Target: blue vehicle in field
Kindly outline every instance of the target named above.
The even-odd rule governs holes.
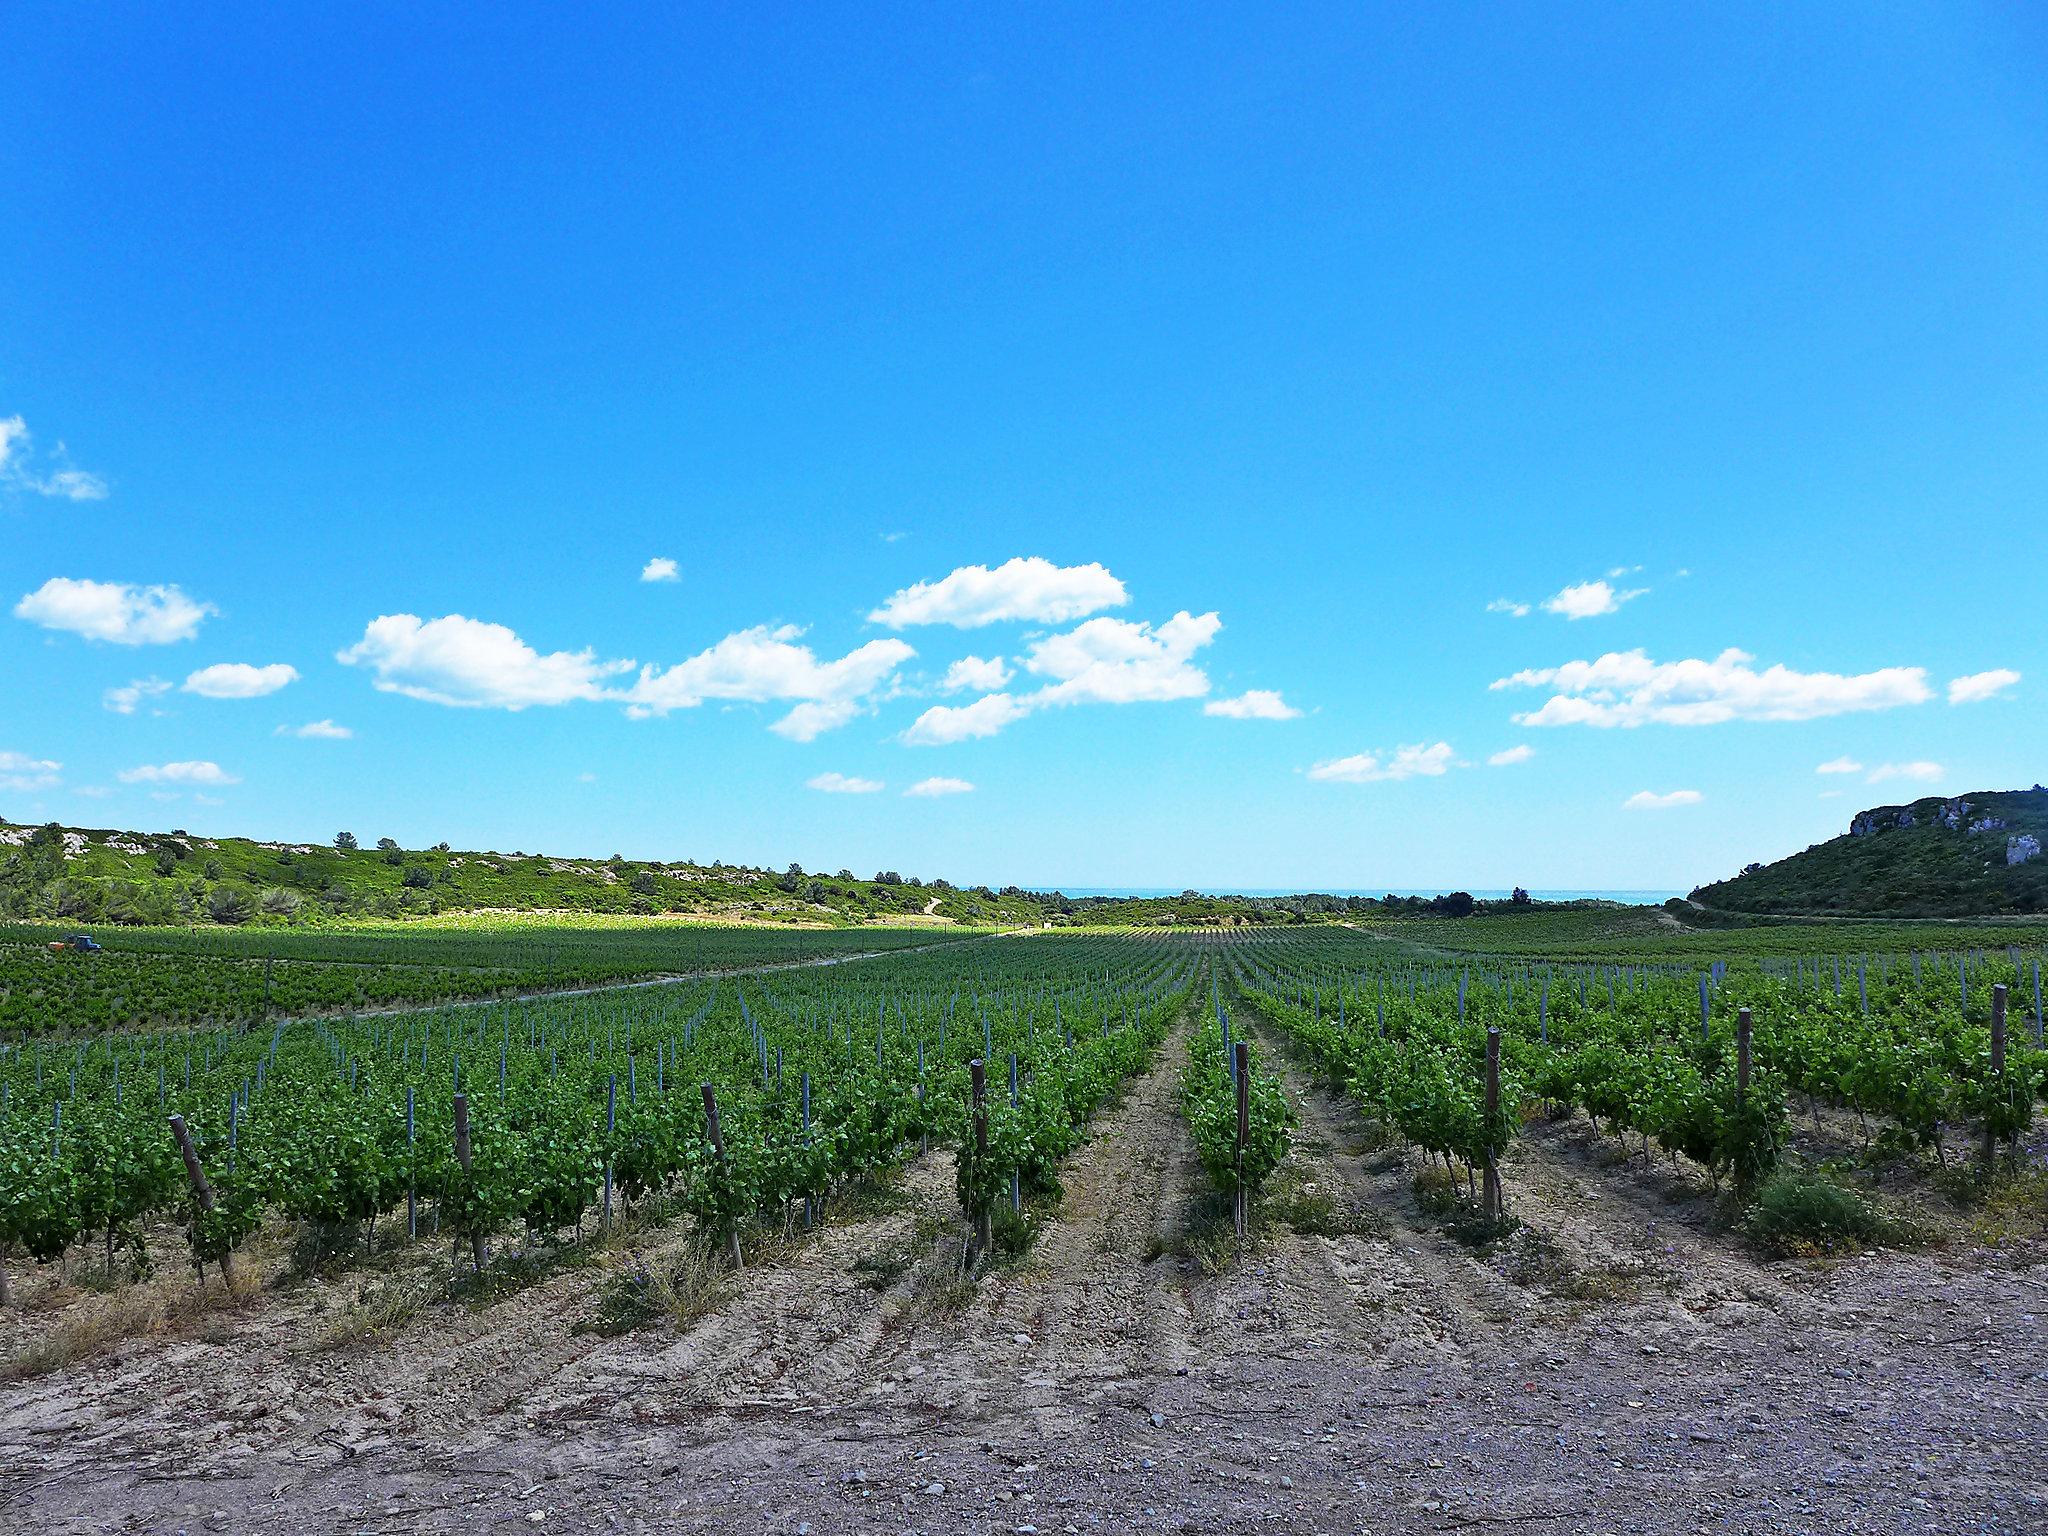
[[[71,952],[92,954],[103,953],[103,947],[89,935],[76,934],[59,941],[51,941],[49,947],[54,952]]]

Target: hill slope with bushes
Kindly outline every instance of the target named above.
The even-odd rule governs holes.
[[[1963,917],[2048,913],[2048,789],[2038,785],[2026,790],[1933,797],[1858,812],[1844,834],[1768,865],[1753,865],[1734,878],[1702,886],[1691,894],[1696,903],[1718,911],[1801,915]]]

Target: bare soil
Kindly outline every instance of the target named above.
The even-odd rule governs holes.
[[[673,1260],[687,1239],[668,1227],[627,1234],[492,1301],[447,1300],[448,1249],[426,1240],[328,1279],[287,1281],[281,1240],[250,1255],[265,1280],[246,1297],[196,1304],[185,1275],[151,1282],[178,1295],[134,1335],[49,1373],[0,1386],[0,1529],[42,1532],[620,1530],[813,1532],[2028,1532],[2048,1530],[2048,1259],[2036,1243],[1873,1254],[1827,1266],[1758,1263],[1717,1222],[1703,1177],[1633,1159],[1581,1120],[1531,1125],[1504,1171],[1516,1234],[1468,1248],[1417,1202],[1418,1158],[1389,1146],[1344,1103],[1295,1075],[1302,1127],[1269,1215],[1246,1250],[1233,1251],[1177,1111],[1175,1040],[1068,1164],[1063,1199],[1027,1255],[966,1287],[955,1280],[952,1166],[936,1152],[907,1164],[893,1199],[849,1206],[818,1232],[764,1245],[700,1315],[607,1337],[582,1330],[623,1271]],[[0,1346],[15,1354],[118,1300],[43,1278],[4,1324]]]

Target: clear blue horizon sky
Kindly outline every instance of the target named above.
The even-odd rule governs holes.
[[[1860,805],[2048,779],[2040,557],[2048,485],[2048,23],[2025,7],[1470,7],[755,9],[68,7],[16,6],[0,78],[0,218],[8,255],[0,353],[0,816],[101,825],[728,860],[1066,886],[1683,888],[1832,835]]]

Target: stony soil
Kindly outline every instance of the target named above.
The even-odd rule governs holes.
[[[1066,1198],[1028,1256],[967,1289],[949,1281],[951,1164],[931,1153],[904,1169],[898,1199],[847,1209],[810,1237],[765,1247],[704,1315],[607,1338],[580,1330],[612,1275],[680,1246],[673,1230],[631,1236],[487,1304],[439,1299],[448,1250],[428,1241],[327,1281],[266,1283],[238,1302],[195,1308],[183,1276],[167,1322],[57,1371],[0,1386],[0,1529],[26,1532],[628,1530],[747,1532],[2035,1532],[2048,1530],[2048,1261],[2028,1245],[1878,1253],[1824,1268],[1756,1262],[1714,1223],[1703,1181],[1622,1154],[1581,1120],[1531,1126],[1505,1171],[1521,1233],[1487,1252],[1461,1246],[1417,1205],[1414,1159],[1387,1147],[1341,1103],[1294,1073],[1303,1127],[1282,1183],[1297,1227],[1271,1220],[1246,1252],[1231,1254],[1177,1112],[1175,1041],[1068,1164]],[[10,1353],[112,1301],[44,1280],[0,1332]],[[337,1344],[359,1298],[413,1286],[435,1298],[385,1333]]]

